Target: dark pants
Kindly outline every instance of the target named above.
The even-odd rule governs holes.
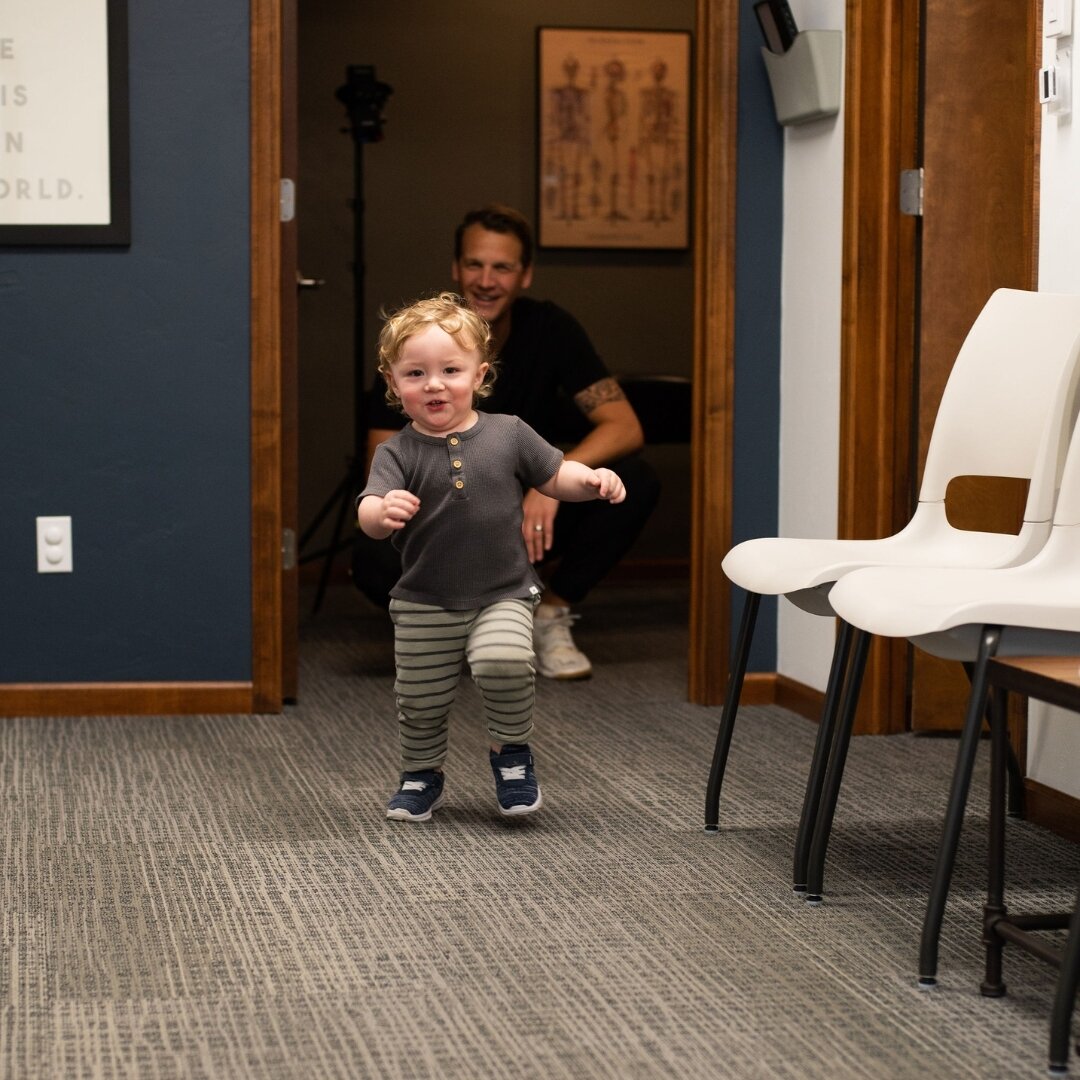
[[[548,579],[550,590],[570,603],[578,603],[623,557],[640,534],[659,498],[661,484],[652,467],[636,454],[611,465],[626,485],[627,497],[620,505],[595,500],[586,502],[561,504],[555,520],[555,543],[543,563],[554,562],[554,568]],[[352,559],[353,583],[377,606],[388,607],[390,589],[395,585],[401,573],[400,556],[389,539],[376,541],[358,531]]]

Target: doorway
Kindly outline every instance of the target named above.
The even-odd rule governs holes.
[[[371,384],[380,310],[449,285],[453,230],[464,211],[490,200],[510,202],[535,219],[536,159],[535,51],[537,26],[587,20],[595,25],[647,26],[658,17],[648,3],[592,5],[596,10],[553,13],[551,5],[533,2],[507,10],[494,25],[478,7],[441,5],[425,0],[406,22],[392,5],[354,5],[341,1],[301,8],[298,26],[299,171],[298,175],[299,269],[325,284],[299,296],[299,521],[302,532],[337,486],[353,453],[353,399]],[[694,349],[694,269],[692,252],[540,251],[531,294],[564,305],[583,323],[610,368],[616,373],[691,375]],[[345,109],[335,95],[354,64],[370,64],[392,91],[384,104],[384,138],[363,148],[364,299],[359,364],[354,337],[354,162]],[[656,456],[673,512],[655,515],[634,554],[646,561],[689,561],[689,448],[661,447]],[[680,0],[663,11],[663,29],[695,28],[695,0]],[[309,545],[318,550],[332,542],[333,515],[328,515]],[[343,581],[349,557],[336,557],[333,578]]]

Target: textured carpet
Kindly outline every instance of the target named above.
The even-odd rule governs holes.
[[[1006,1078],[1043,1076],[1054,972],[1027,956],[1006,951],[1007,998],[989,1001],[978,994],[986,753],[983,749],[942,945],[941,988],[928,994],[914,988],[918,932],[956,742],[907,736],[854,740],[837,818],[822,909],[807,908],[789,892],[791,849],[815,728],[782,709],[747,709],[734,739],[718,837],[701,830],[703,789],[719,711],[685,704],[686,603],[682,588],[601,589],[584,607],[578,637],[597,665],[588,684],[540,684],[536,749],[546,808],[533,818],[508,823],[497,816],[475,690],[463,684],[452,726],[446,805],[428,826],[388,823],[382,809],[395,780],[391,642],[384,618],[348,589],[334,589],[323,612],[303,628],[301,701],[281,716],[13,720],[0,725],[3,830],[0,890],[0,1071],[9,1078],[660,1078]],[[1071,901],[1080,867],[1078,849],[1027,823],[1009,821],[1012,907],[1058,908]]]

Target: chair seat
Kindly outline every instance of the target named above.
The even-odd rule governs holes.
[[[876,566],[906,566],[1003,567],[1023,560],[1039,549],[1049,530],[1049,523],[1027,524],[1019,535],[956,530],[946,524],[933,527],[927,514],[915,517],[906,529],[892,536],[877,540],[795,539],[770,537],[748,540],[730,549],[721,566],[729,579],[741,588],[764,595],[790,594],[835,582],[856,570]]]
[[[1031,562],[1003,569],[879,567],[861,569],[845,577],[830,591],[830,601],[837,615],[856,626],[876,635],[907,638],[937,654],[966,660],[974,653],[965,646],[943,653],[944,643],[936,644],[927,637],[974,627],[952,635],[957,643],[973,640],[980,627],[987,624],[1009,626],[1001,644],[1011,652],[1008,640],[1021,638],[1012,628],[1048,631],[1052,634],[1080,633],[1080,526],[1056,526],[1048,544]]]

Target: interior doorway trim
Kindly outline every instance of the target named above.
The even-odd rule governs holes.
[[[898,201],[900,169],[918,166],[918,90],[919,0],[882,0],[881,5],[847,4],[844,184],[841,326],[839,538],[887,537],[909,519],[910,428],[916,273],[916,218],[900,215]],[[908,653],[904,640],[874,639],[863,683],[857,725],[859,731],[884,733],[905,730]]]
[[[734,369],[736,154],[738,87],[739,4],[734,0],[696,0],[694,176],[694,307],[690,631],[688,666],[688,697],[695,703],[711,705],[722,702],[729,661],[731,588],[719,565],[731,545]]]
[[[252,711],[280,711],[282,706],[282,624],[283,612],[282,557],[283,533],[282,500],[281,284],[280,180],[282,176],[282,93],[283,17],[282,0],[251,0],[251,147],[251,225],[251,569]]]

